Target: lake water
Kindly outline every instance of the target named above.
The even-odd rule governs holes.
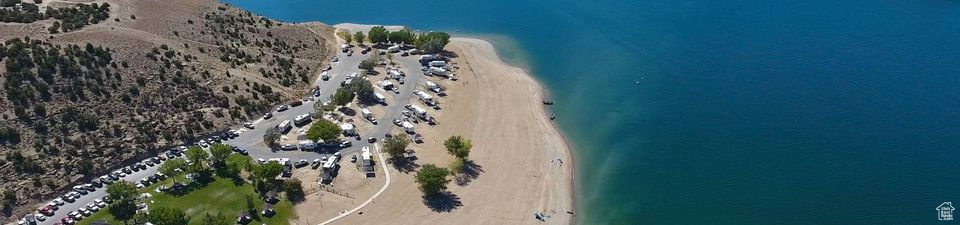
[[[554,107],[561,130],[572,141],[578,165],[578,224],[949,224],[937,219],[936,207],[946,201],[960,202],[960,28],[960,2],[940,0],[822,0],[800,1],[766,0],[715,1],[707,0],[620,0],[586,1],[556,0],[414,1],[373,0],[361,1],[276,1],[226,0],[235,5],[277,19],[294,22],[401,24],[420,30],[461,31],[493,40],[503,58],[528,70],[548,87],[558,105]]]

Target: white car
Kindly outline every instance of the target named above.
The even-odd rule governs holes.
[[[57,206],[61,206],[64,205],[64,202],[62,198],[56,198],[51,202],[53,203],[57,205]]]
[[[46,216],[43,215],[38,213],[38,214],[35,215],[34,218],[35,219],[38,221],[44,221],[46,220]]]
[[[76,220],[79,220],[83,218],[83,215],[77,211],[73,211],[69,213],[68,216]]]
[[[93,203],[89,203],[86,205],[86,209],[87,209],[93,212],[99,211],[100,208],[96,205]]]

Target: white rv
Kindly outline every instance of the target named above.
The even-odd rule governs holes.
[[[431,95],[425,92],[418,90],[414,90],[414,94],[418,97],[420,101],[428,105],[432,106],[436,105],[436,103],[433,99]]]
[[[311,140],[302,140],[298,143],[300,151],[313,150],[316,148],[317,144],[315,141]]]
[[[291,128],[291,121],[289,120],[284,120],[284,121],[280,123],[277,127],[280,132],[283,133],[287,133]]]
[[[391,82],[387,80],[383,80],[383,81],[378,82],[378,86],[386,90],[393,90],[394,86],[395,85]]]
[[[379,93],[374,93],[374,96],[379,103],[385,103],[386,101],[385,96]]]
[[[369,149],[369,146],[365,146],[360,150],[362,150],[361,157],[362,161],[362,165],[367,176],[370,177],[375,175],[374,172],[374,168],[372,158],[372,156]]]
[[[407,105],[410,107],[406,107],[409,109],[417,116],[422,118],[427,116],[427,111],[422,108],[416,105]]]
[[[436,67],[430,67],[428,70],[428,72],[432,75],[443,76],[447,76],[448,74],[448,73],[445,69]]]
[[[302,126],[305,125],[311,121],[311,117],[310,114],[303,114],[296,117],[295,117],[293,121],[294,125],[298,126]]]
[[[441,61],[437,60],[439,61],[433,61],[429,62],[429,66],[432,67],[444,67],[446,66],[446,62],[445,61]]]
[[[338,156],[335,155],[328,158],[327,157],[327,161],[323,162],[322,168],[327,169],[332,169],[335,167],[337,160]]]
[[[437,84],[431,81],[426,81],[424,86],[427,89],[438,94],[441,94],[441,97],[444,92],[442,88]]]
[[[356,134],[356,131],[353,125],[348,123],[344,123],[339,125],[343,133],[348,136],[351,136]]]
[[[396,69],[391,69],[387,71],[390,76],[392,76],[389,78],[398,79],[399,79],[405,75],[400,71]]]
[[[405,132],[409,133],[413,133],[414,132],[414,128],[413,124],[407,121],[403,121],[401,124],[401,126]]]
[[[400,50],[400,46],[399,45],[395,45],[390,47],[389,48],[388,46],[387,51],[392,53],[397,52],[401,51]]]

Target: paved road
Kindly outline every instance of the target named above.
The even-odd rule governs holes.
[[[359,72],[357,68],[360,62],[370,56],[363,54],[355,54],[349,57],[341,53],[338,61],[328,73],[331,77],[328,81],[324,81],[318,76],[314,83],[321,88],[322,95],[314,101],[306,101],[303,105],[291,108],[283,112],[273,112],[274,116],[269,119],[258,119],[253,122],[255,129],[238,128],[245,131],[236,138],[223,142],[248,150],[251,158],[289,158],[293,161],[301,159],[311,160],[319,158],[333,152],[285,151],[274,152],[263,143],[263,137],[268,127],[275,126],[285,120],[290,120],[299,115],[314,112],[313,103],[327,101],[339,86],[340,82],[353,72]],[[406,73],[405,84],[401,85],[399,94],[378,90],[384,94],[394,94],[395,102],[388,104],[384,115],[376,115],[379,123],[360,140],[351,139],[355,144],[351,147],[338,150],[344,155],[360,151],[360,147],[368,145],[365,137],[377,137],[380,141],[393,126],[392,121],[401,117],[401,112],[412,96],[412,92],[419,84],[423,75],[421,71],[417,55],[407,57],[394,57],[394,62]],[[78,210],[97,199],[107,196],[106,188],[102,187],[81,197],[72,203],[66,203],[57,210],[54,215],[39,223],[41,225],[52,225],[58,222],[70,212]],[[157,173],[158,165],[129,174],[121,179],[135,183],[144,178]],[[385,78],[385,75],[379,75],[368,78],[374,83]],[[298,127],[294,127],[288,134],[290,138],[296,138]],[[355,122],[369,122],[364,120]]]

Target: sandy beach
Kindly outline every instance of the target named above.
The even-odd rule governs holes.
[[[539,84],[521,69],[507,65],[498,58],[492,45],[480,39],[454,38],[446,48],[460,56],[452,62],[461,69],[457,70],[458,81],[430,79],[445,87],[449,95],[440,99],[443,109],[429,111],[440,123],[436,126],[417,125],[417,132],[423,134],[425,143],[411,145],[418,155],[417,165],[432,164],[447,167],[453,159],[444,149],[442,142],[451,135],[460,135],[473,140],[473,148],[470,157],[477,166],[474,173],[462,182],[450,182],[448,190],[451,194],[442,198],[425,200],[413,179],[415,172],[408,171],[402,172],[390,166],[394,178],[386,191],[370,204],[355,213],[338,220],[334,224],[572,224],[574,220],[573,177],[573,162],[568,147],[542,107],[543,91]],[[542,212],[547,217],[544,222],[534,218],[534,212]],[[303,210],[299,210],[302,223],[308,217]],[[338,29],[350,26],[337,25]]]

